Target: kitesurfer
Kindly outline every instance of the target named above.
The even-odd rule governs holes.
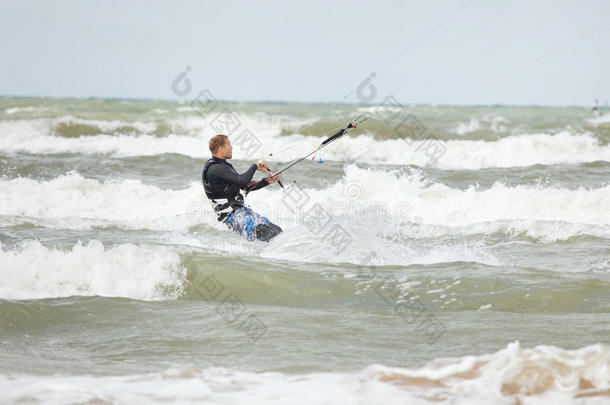
[[[250,241],[257,239],[263,241],[268,241],[283,231],[280,227],[272,223],[265,217],[258,214],[245,205],[241,190],[246,190],[257,170],[269,175],[266,179],[267,183],[271,184],[279,181],[279,174],[271,175],[268,163],[261,161],[252,164],[244,173],[239,174],[227,160],[232,158],[232,146],[227,136],[220,134],[212,137],[209,142],[209,148],[213,157],[207,161],[203,169],[202,178],[204,189],[207,197],[210,201],[219,220],[226,224],[232,230],[240,234]]]

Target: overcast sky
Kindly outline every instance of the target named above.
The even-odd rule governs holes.
[[[219,99],[244,101],[275,100],[314,102],[338,102],[374,71],[375,96],[367,85],[344,100],[357,103],[357,94],[366,94],[371,102],[381,102],[386,95],[394,95],[401,103],[591,105],[596,98],[610,101],[610,1],[551,0],[395,1],[202,1],[0,1],[0,36],[2,43],[2,60],[0,64],[0,91],[1,95],[179,99],[171,90],[171,81],[188,66],[192,69],[188,77],[195,90],[210,89]]]

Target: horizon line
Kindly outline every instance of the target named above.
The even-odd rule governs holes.
[[[125,101],[141,102],[152,101],[172,102],[181,104],[188,103],[193,100],[162,98],[132,97],[79,96],[46,96],[24,95],[12,95],[0,94],[0,99],[46,99],[69,100],[80,100],[78,99],[88,100]],[[594,103],[590,105],[566,104],[559,104],[555,105],[545,104],[515,104],[505,103],[473,104],[450,104],[425,102],[423,103],[400,103],[401,107],[427,106],[450,107],[525,107],[548,108],[582,108],[593,109]],[[240,103],[247,104],[290,104],[313,105],[335,105],[358,106],[381,106],[384,104],[378,103],[348,102],[302,101],[272,100],[241,100],[217,99],[219,103],[234,104]],[[610,108],[605,99],[603,104],[598,104],[598,109],[602,110]]]

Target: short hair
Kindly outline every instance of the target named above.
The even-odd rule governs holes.
[[[212,154],[216,153],[221,146],[224,146],[228,138],[226,135],[219,134],[212,137],[209,142],[209,148]]]

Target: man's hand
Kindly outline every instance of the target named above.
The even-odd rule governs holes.
[[[269,185],[270,184],[272,184],[280,180],[280,174],[276,174],[268,178]]]
[[[262,172],[265,173],[270,169],[268,165],[264,160],[261,160],[256,163],[257,169],[257,170]]]
[[[257,169],[258,170],[266,174],[267,176],[267,180],[268,184],[272,184],[276,182],[280,181],[280,175],[278,174],[272,174],[271,170],[267,163],[263,160],[261,160],[256,163]]]

